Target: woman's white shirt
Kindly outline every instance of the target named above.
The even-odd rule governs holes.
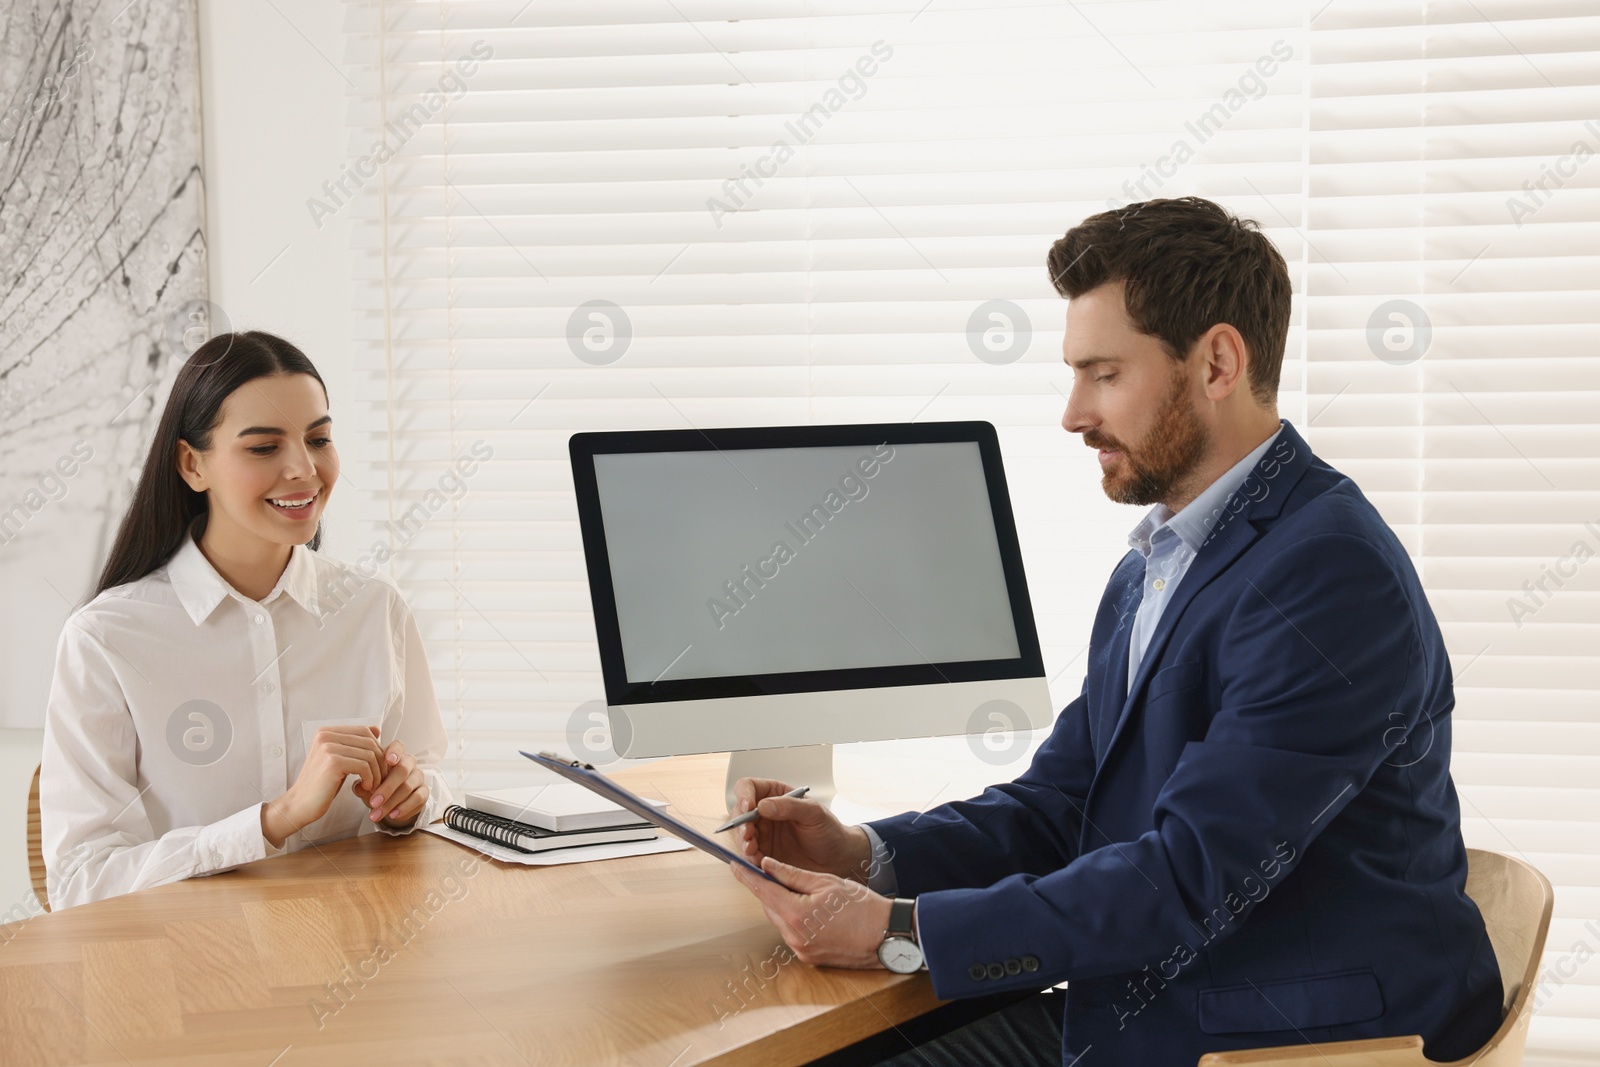
[[[367,806],[344,785],[326,815],[273,848],[261,834],[260,805],[281,795],[296,778],[318,727],[345,724],[379,725],[382,745],[399,738],[423,770],[431,796],[412,828],[437,820],[452,797],[438,769],[447,741],[418,627],[398,588],[382,573],[365,576],[341,562],[296,545],[276,587],[259,603],[231,588],[188,535],[169,562],[142,579],[106,590],[70,616],[61,634],[47,710],[40,785],[42,843],[51,908],[67,907],[199,875],[216,873],[253,860],[375,830],[402,835],[370,820]]]

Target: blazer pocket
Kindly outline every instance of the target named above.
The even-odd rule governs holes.
[[[1162,668],[1152,677],[1147,690],[1146,700],[1149,701],[1165,694],[1196,685],[1202,680],[1203,664],[1201,660],[1195,659],[1178,662]]]
[[[1200,990],[1197,1016],[1200,1028],[1206,1034],[1221,1035],[1271,1031],[1306,1030],[1363,1022],[1381,1016],[1385,1010],[1380,986],[1373,970],[1367,969],[1311,977]]]

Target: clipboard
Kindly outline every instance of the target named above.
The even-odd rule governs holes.
[[[735,864],[777,884],[776,879],[742,856],[648,802],[594,769],[593,765],[576,760],[569,760],[548,752],[534,753],[519,750],[520,754],[551,771],[590,790],[706,853],[726,863]]]

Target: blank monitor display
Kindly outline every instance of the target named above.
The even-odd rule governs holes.
[[[593,463],[628,683],[916,664],[1016,659],[1019,649],[979,446],[973,441],[595,454]]]

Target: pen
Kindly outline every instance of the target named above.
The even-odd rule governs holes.
[[[712,832],[720,833],[747,824],[758,817],[758,808],[753,808],[748,812],[744,813],[729,820]],[[783,795],[784,797],[793,798],[803,797],[809,790],[809,786],[801,786]]]

